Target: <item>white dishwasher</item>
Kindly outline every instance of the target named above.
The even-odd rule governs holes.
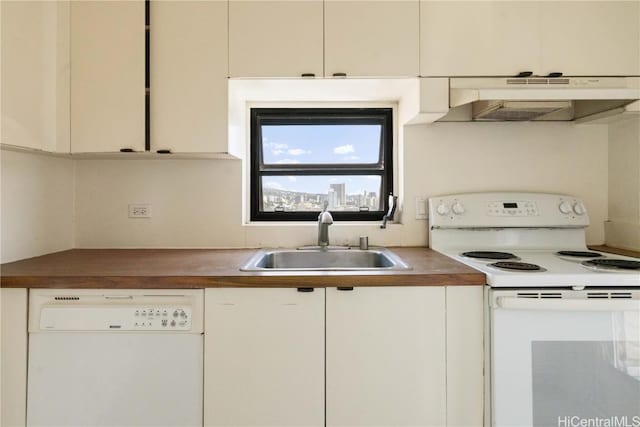
[[[111,427],[166,426],[178,427],[203,426],[203,290],[31,290],[29,305],[29,346],[27,408],[27,426],[107,426]]]

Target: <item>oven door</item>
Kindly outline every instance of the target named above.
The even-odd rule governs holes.
[[[490,295],[491,371],[491,417],[493,426],[507,427],[520,426],[561,427],[601,425],[640,426],[640,290],[558,291],[491,291]]]

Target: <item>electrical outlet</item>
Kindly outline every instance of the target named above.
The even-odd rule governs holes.
[[[128,206],[129,214],[129,218],[151,218],[151,204],[129,204]]]
[[[416,197],[415,201],[416,205],[415,214],[415,219],[424,220],[426,220],[428,215],[427,214],[426,203],[426,199],[425,199],[421,197]]]

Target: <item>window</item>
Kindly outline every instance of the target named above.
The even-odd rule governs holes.
[[[393,188],[392,152],[392,108],[322,108],[252,108],[251,113],[251,221],[303,221],[316,220],[326,200],[335,220],[380,220],[388,206],[388,196]]]

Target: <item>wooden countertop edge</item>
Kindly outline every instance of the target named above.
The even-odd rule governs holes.
[[[603,245],[589,245],[589,249],[597,251],[632,257],[640,258],[640,252],[631,250],[611,247]]]
[[[0,288],[103,288],[124,289],[128,288],[151,289],[155,288],[164,289],[188,289],[226,287],[266,288],[289,287],[323,287],[346,286],[363,287],[386,286],[482,286],[486,284],[486,279],[483,273],[462,273],[440,274],[378,275],[355,276],[351,275],[298,276],[294,275],[208,276],[41,276],[9,276],[0,278]]]
[[[394,271],[268,272],[243,272],[238,269],[257,249],[236,249],[232,250],[182,249],[73,249],[0,265],[0,288],[66,288],[163,289],[226,287],[294,287],[375,286],[454,286],[459,285],[474,286],[487,284],[484,274],[432,250],[420,247],[399,247],[391,249],[412,266],[412,270]]]

